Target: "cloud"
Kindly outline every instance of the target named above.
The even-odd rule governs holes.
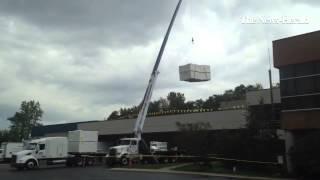
[[[139,0],[134,1],[126,0],[119,1],[115,0],[102,1],[94,0],[57,0],[53,1],[45,0],[2,0],[0,4],[0,84],[0,128],[9,126],[5,118],[13,115],[18,109],[22,100],[39,100],[45,113],[42,121],[47,124],[104,119],[110,112],[124,106],[131,106],[139,103],[144,93],[157,54],[177,1],[165,0],[161,1]],[[267,68],[269,68],[268,51],[273,40],[316,30],[319,26],[317,3],[291,1],[287,0],[283,1],[262,2],[250,1],[236,1],[220,2],[208,0],[198,1],[191,0],[183,2],[180,12],[177,17],[159,68],[160,73],[152,99],[164,97],[171,91],[179,91],[184,93],[189,101],[199,98],[205,99],[212,94],[220,93],[241,83],[248,84],[261,83],[268,88]],[[186,63],[207,64],[211,66],[212,74],[212,80],[208,82],[196,83],[179,82],[178,66]],[[309,17],[310,23],[305,25],[261,24],[241,24],[241,16],[270,16],[275,17],[284,16]],[[273,68],[274,82],[278,81],[278,71]],[[195,40],[194,46],[190,43],[192,36]]]

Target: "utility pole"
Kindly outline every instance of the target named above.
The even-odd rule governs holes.
[[[270,94],[271,111],[271,121],[274,121],[275,120],[274,113],[274,104],[273,93],[272,78],[271,66],[270,51],[268,47],[269,64],[269,72],[268,70],[269,78]]]

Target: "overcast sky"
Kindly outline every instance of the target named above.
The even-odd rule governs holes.
[[[100,120],[108,116],[111,111],[138,104],[142,98],[156,57],[164,35],[176,4],[177,0],[22,0],[0,0],[0,129],[10,125],[6,119],[14,114],[19,108],[21,101],[33,99],[39,101],[44,111],[43,124],[50,124],[79,121]],[[320,24],[319,1],[277,0],[273,1],[237,0],[222,1],[202,0],[185,0],[182,5],[171,34],[159,68],[160,72],[153,98],[165,97],[170,91],[184,92],[187,100],[204,99],[213,94],[221,93],[242,83],[247,84],[262,83],[264,87],[268,87],[268,47],[272,51],[272,40],[318,30]],[[189,63],[211,65],[212,80],[208,82],[190,83],[179,81],[178,66]],[[273,68],[273,83],[279,82],[278,71]],[[292,19],[296,19],[298,23],[289,24],[281,22],[285,19],[287,23]],[[194,36],[194,46],[190,43]]]

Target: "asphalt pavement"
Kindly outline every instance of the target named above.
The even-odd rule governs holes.
[[[230,178],[216,177],[211,177],[195,175],[171,174],[165,173],[143,172],[132,172],[112,171],[106,167],[100,166],[89,167],[83,168],[79,167],[67,168],[63,166],[45,167],[34,170],[28,171],[26,170],[20,171],[10,168],[10,166],[6,164],[0,164],[0,179],[3,180],[125,180],[123,179],[132,180],[150,180],[148,179],[157,180],[191,180],[195,179],[204,180],[230,180]]]

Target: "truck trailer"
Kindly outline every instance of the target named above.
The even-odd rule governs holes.
[[[68,137],[46,137],[38,139],[34,139],[27,142],[23,150],[13,154],[11,160],[11,166],[20,169],[32,169],[37,168],[45,164],[47,165],[64,164],[67,166],[81,166],[92,165],[99,161],[102,161],[103,157],[107,154],[106,151],[97,151],[98,135],[97,131],[86,131],[78,130],[76,131],[68,131]]]
[[[17,142],[3,142],[2,144],[1,142],[0,151],[0,161],[10,161],[10,158],[11,160],[13,154],[22,150],[23,148],[23,143]]]

